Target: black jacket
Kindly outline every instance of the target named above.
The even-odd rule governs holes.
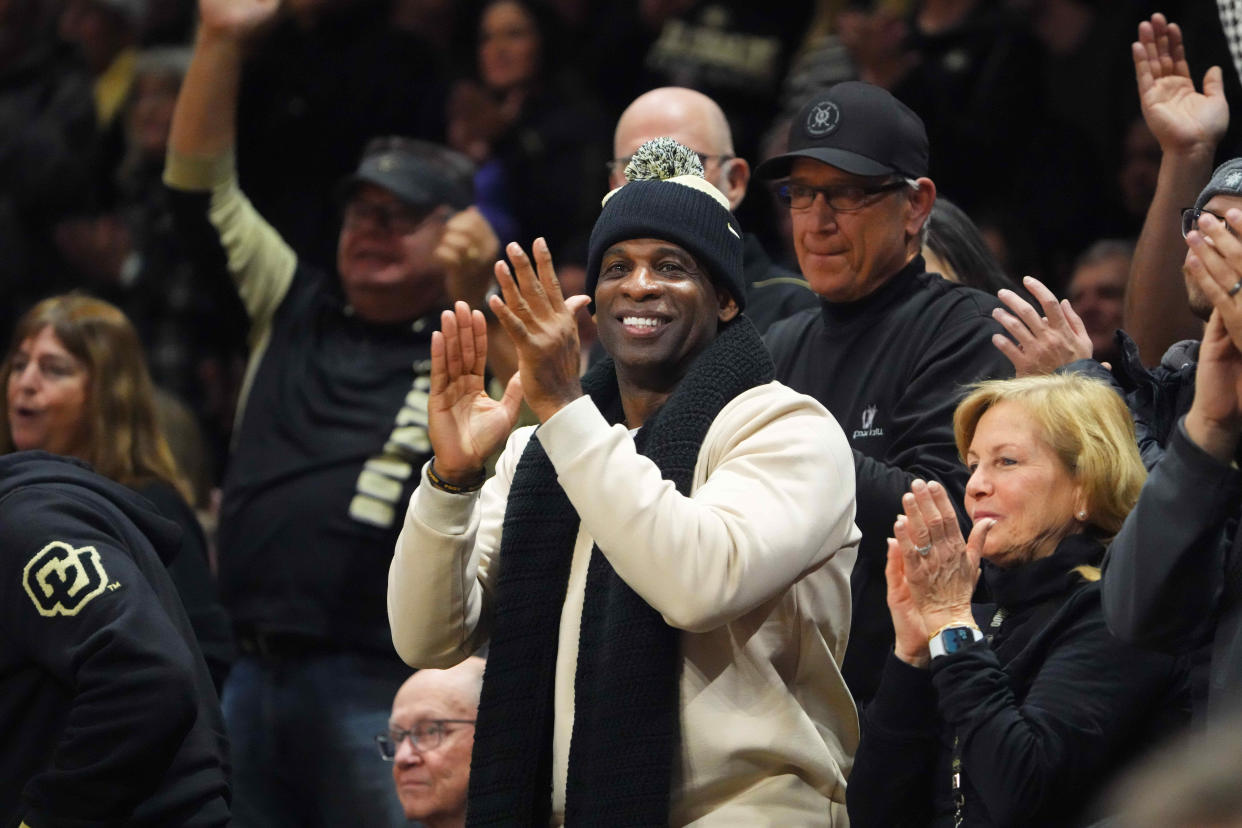
[[[1168,349],[1157,366],[1149,370],[1142,365],[1136,343],[1123,331],[1117,330],[1115,338],[1121,355],[1111,373],[1093,359],[1078,360],[1063,367],[1060,371],[1082,373],[1110,384],[1125,400],[1134,420],[1138,444],[1144,465],[1150,471],[1160,461],[1178,420],[1188,412],[1193,401],[1199,344],[1196,340],[1179,341]]]
[[[180,531],[133,491],[90,472],[82,463],[39,452],[21,452],[0,458],[0,731],[6,735],[0,754],[0,825],[61,826],[220,826],[228,824],[227,751],[219,705],[210,676],[164,562],[180,544]]]
[[[1242,476],[1236,466],[1220,462],[1192,443],[1179,420],[1160,463],[1152,471],[1136,505],[1111,546],[1105,563],[1102,590],[1103,609],[1110,629],[1122,640],[1168,653],[1184,653],[1211,644],[1207,711],[1213,716],[1238,703],[1237,692],[1242,686],[1242,558],[1238,530]]]
[[[1084,810],[1122,764],[1187,719],[1189,706],[1185,661],[1124,645],[1109,634],[1101,611],[1098,582],[1088,582],[1073,568],[1099,562],[1102,546],[1078,534],[1063,541],[1052,556],[1007,570],[984,564],[984,575],[997,604],[974,606],[976,621],[987,632],[999,606],[1008,612],[991,639],[934,660],[929,670],[914,668],[890,655],[879,690],[868,710],[847,794],[853,828],[954,825],[953,762],[956,741],[961,758],[962,812],[965,826],[1073,826],[1085,822]]]
[[[990,343],[991,335],[1004,332],[989,314],[1001,304],[991,295],[926,272],[920,255],[870,295],[854,303],[828,303],[774,324],[765,337],[775,365],[777,380],[820,401],[834,415],[852,445],[856,466],[857,524],[863,535],[851,581],[854,602],[852,626],[842,674],[860,707],[874,694],[887,652],[893,648],[893,630],[885,599],[886,540],[901,509],[901,498],[915,478],[941,481],[955,504],[962,503],[968,473],[958,457],[953,431],[953,412],[970,384],[978,380],[1013,376],[1012,364]],[[965,513],[959,508],[959,521],[968,529]]]

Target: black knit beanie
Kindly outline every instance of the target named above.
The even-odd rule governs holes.
[[[724,195],[704,179],[702,164],[697,154],[670,138],[657,138],[644,143],[635,153],[625,171],[628,183],[608,193],[589,240],[585,292],[594,300],[603,253],[617,242],[646,238],[659,239],[677,244],[691,254],[699,265],[705,269],[715,285],[728,291],[740,310],[744,309],[746,292],[742,265],[743,245],[739,226]]]

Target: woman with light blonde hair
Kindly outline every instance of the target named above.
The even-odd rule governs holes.
[[[166,561],[219,689],[232,657],[232,641],[228,618],[218,603],[202,528],[188,503],[189,492],[158,423],[154,391],[137,333],[125,315],[112,304],[85,295],[69,294],[41,300],[18,321],[9,351],[1,367],[7,385],[4,403],[0,408],[0,452],[43,450],[84,460],[99,473],[134,490],[151,501],[159,512],[182,528],[182,549],[173,561]]]
[[[953,505],[942,485],[916,480],[904,497],[887,555],[888,602],[896,634],[895,650],[885,666],[879,692],[864,714],[861,741],[847,793],[852,826],[1075,826],[1091,821],[1086,807],[1118,769],[1189,715],[1185,662],[1121,644],[1107,631],[1100,602],[1098,568],[1109,542],[1135,504],[1145,477],[1129,413],[1120,397],[1102,383],[1075,373],[980,383],[958,406],[954,420],[959,453],[970,471],[963,506],[974,528],[964,540]],[[971,604],[980,573],[992,601]]]

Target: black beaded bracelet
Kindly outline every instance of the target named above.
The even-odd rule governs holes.
[[[446,481],[437,475],[434,469],[434,462],[430,462],[427,468],[427,478],[432,487],[453,494],[467,494],[480,490],[485,481],[485,473],[481,473],[477,479],[466,485],[459,485]]]

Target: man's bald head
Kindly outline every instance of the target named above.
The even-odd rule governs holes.
[[[404,704],[419,696],[432,696],[445,699],[446,703],[459,708],[459,712],[468,712],[472,718],[477,709],[481,693],[483,674],[486,664],[483,658],[472,656],[452,668],[446,669],[425,669],[417,671],[402,684],[394,698],[393,707],[394,711]]]
[[[635,99],[625,110],[618,121],[614,134],[614,159],[629,157],[645,142],[653,138],[667,136],[705,156],[705,178],[725,194],[735,211],[745,194],[750,175],[749,164],[743,159],[733,158],[734,150],[730,128],[724,113],[715,101],[698,91],[680,87],[662,87],[647,92]],[[614,170],[610,183],[613,188],[625,183],[622,170]]]

